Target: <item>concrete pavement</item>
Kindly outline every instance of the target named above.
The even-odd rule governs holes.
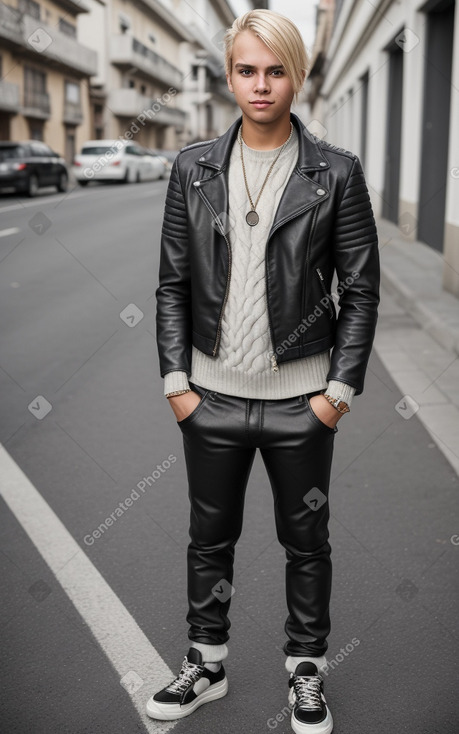
[[[384,365],[406,399],[399,407],[401,414],[408,418],[415,413],[459,475],[459,299],[442,289],[442,274],[445,263],[443,256],[421,242],[409,242],[394,224],[386,221],[378,221],[378,229],[380,242],[382,297],[379,326],[377,330],[375,348]]]

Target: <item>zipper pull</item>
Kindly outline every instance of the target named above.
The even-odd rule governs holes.
[[[279,370],[275,354],[273,353],[270,358],[272,363],[272,371],[274,372],[278,372]]]

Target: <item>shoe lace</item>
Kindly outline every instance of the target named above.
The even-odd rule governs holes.
[[[303,708],[314,710],[321,707],[321,684],[322,682],[320,676],[316,675],[317,676],[293,676],[293,685],[291,690],[294,691],[298,704]]]
[[[204,670],[204,665],[190,663],[185,656],[184,662],[183,660],[181,671],[174,681],[168,686],[166,690],[172,693],[183,694],[188,688],[191,685],[198,680]]]

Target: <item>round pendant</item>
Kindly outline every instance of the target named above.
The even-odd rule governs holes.
[[[259,221],[259,217],[256,211],[255,210],[251,210],[246,214],[246,219],[247,223],[251,226],[255,226]]]

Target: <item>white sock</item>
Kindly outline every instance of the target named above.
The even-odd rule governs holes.
[[[191,647],[194,647],[201,651],[203,662],[206,663],[212,663],[219,662],[225,659],[228,655],[229,651],[227,646],[225,643],[218,645],[213,645],[191,641]]]
[[[313,662],[317,667],[319,672],[327,667],[327,663],[326,656],[324,655],[319,657],[307,656],[288,656],[285,662],[285,666],[288,672],[294,673],[297,666],[300,662]]]
[[[219,671],[221,666],[221,662],[215,662],[211,663],[209,662],[205,662],[204,665],[205,668],[210,670],[210,671],[215,673]]]

